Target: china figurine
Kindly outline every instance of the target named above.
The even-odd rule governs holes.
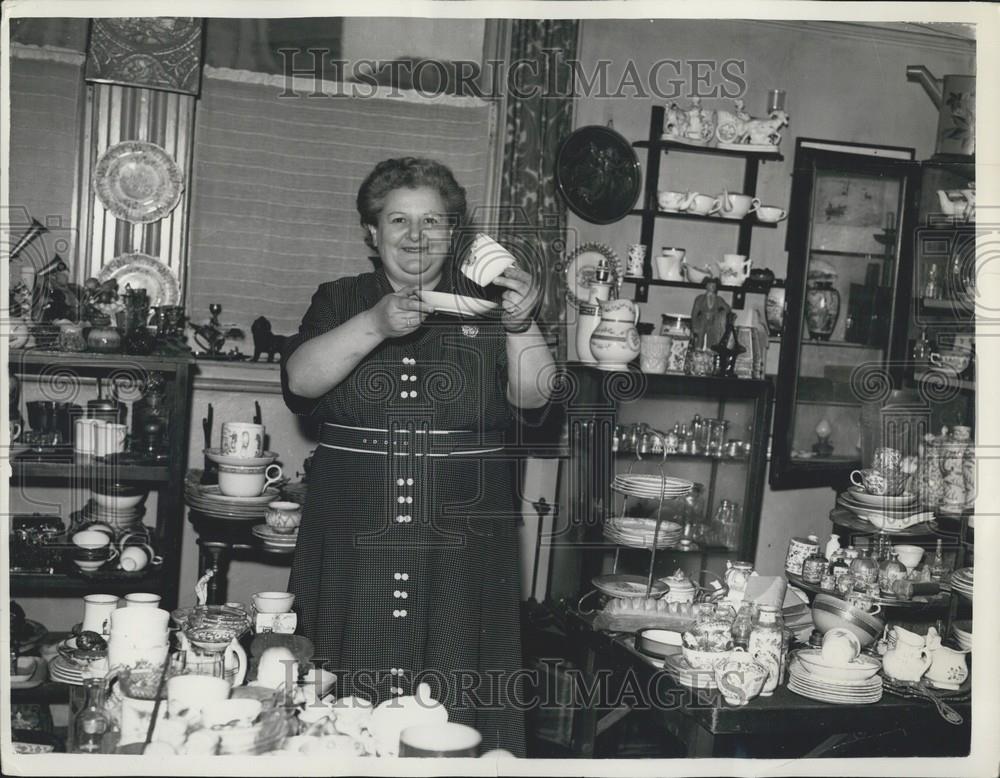
[[[726,315],[726,323],[722,338],[711,348],[719,355],[717,375],[728,377],[734,377],[737,357],[747,350],[740,344],[735,331],[735,322],[736,314],[730,311]]]
[[[685,112],[686,122],[683,132],[683,137],[687,142],[699,145],[707,144],[715,132],[715,126],[714,111],[703,109],[701,105],[701,97],[691,97],[691,107]]]
[[[727,302],[721,298],[718,293],[719,281],[713,276],[704,281],[705,292],[696,297],[692,306],[691,321],[691,331],[695,344],[705,349],[705,343],[713,345],[718,343],[725,332],[727,317],[731,309]]]

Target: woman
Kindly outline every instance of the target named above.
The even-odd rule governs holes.
[[[448,168],[429,159],[403,158],[382,161],[362,184],[356,200],[367,245],[379,254],[374,272],[320,285],[299,329],[282,354],[283,387],[289,408],[323,421],[290,580],[304,632],[315,643],[317,657],[340,677],[339,693],[364,696],[377,703],[394,695],[413,694],[417,683],[427,681],[454,721],[470,724],[483,735],[483,749],[502,748],[524,756],[523,713],[516,704],[521,663],[515,491],[512,460],[503,454],[503,433],[512,421],[512,409],[544,406],[555,365],[531,316],[541,294],[533,275],[513,265],[494,282],[504,288],[499,315],[473,320],[435,314],[416,290],[455,291],[452,246],[466,215],[466,196]]]

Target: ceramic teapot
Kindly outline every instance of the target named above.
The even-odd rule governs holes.
[[[968,652],[950,648],[942,645],[940,636],[935,627],[929,627],[926,642],[926,648],[931,656],[931,664],[925,676],[932,686],[942,689],[957,690],[968,677],[969,673],[965,656]]]
[[[743,255],[737,254],[724,254],[721,262],[716,263],[719,272],[721,284],[729,286],[737,286],[742,285],[749,275],[752,264],[752,260]]]
[[[934,661],[926,649],[925,638],[897,625],[887,629],[877,647],[879,653],[883,655],[883,672],[892,679],[899,681],[918,682]]]
[[[640,350],[640,340],[637,329],[640,312],[636,304],[626,298],[600,302],[601,320],[591,335],[590,344],[592,354],[597,361],[597,367],[603,370],[614,371],[627,369],[627,363],[638,357]]]

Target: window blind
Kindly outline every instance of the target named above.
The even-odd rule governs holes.
[[[449,165],[467,192],[471,208],[484,201],[492,124],[490,103],[465,98],[425,99],[413,94],[401,97],[308,96],[316,89],[312,83],[296,87],[296,97],[280,97],[285,85],[279,77],[207,68],[197,112],[187,302],[188,314],[196,321],[207,320],[209,303],[222,305],[221,322],[246,330],[245,352],[251,351],[250,324],[261,314],[269,319],[276,334],[294,333],[319,283],[372,269],[355,206],[357,188],[376,163],[391,156],[429,156]]]

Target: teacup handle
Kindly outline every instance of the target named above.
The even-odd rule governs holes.
[[[720,198],[715,198],[713,205],[709,210],[707,215],[711,215],[716,213],[722,210],[723,205]]]
[[[868,611],[869,615],[877,615],[881,612],[882,608],[880,604],[876,604]]]
[[[118,558],[119,552],[117,548],[112,545],[109,548],[109,556],[107,562],[110,562]]]
[[[12,443],[18,440],[21,434],[22,430],[22,425],[17,422],[11,422],[10,429],[10,439]]]
[[[754,197],[751,202],[751,206],[747,213],[756,212],[761,205],[761,199]]]
[[[146,538],[145,533],[133,532],[129,532],[124,535],[121,539],[118,544],[118,549],[123,550],[126,546],[128,540],[134,537],[140,537],[144,539]],[[139,545],[145,546],[147,544],[143,543]]]
[[[861,474],[859,470],[855,470],[851,472],[850,479],[852,484],[861,488],[864,488],[863,480],[856,480],[856,477],[861,477]]]
[[[932,364],[940,366],[943,362],[943,361],[939,353],[935,352],[932,352],[929,357],[929,360]]]
[[[265,470],[265,474],[266,480],[264,485],[264,489],[272,485],[280,480],[283,472],[281,466],[276,463],[271,463]],[[276,475],[272,476],[268,475],[273,469],[276,469]],[[638,319],[638,309],[636,313],[637,314],[636,318]]]

